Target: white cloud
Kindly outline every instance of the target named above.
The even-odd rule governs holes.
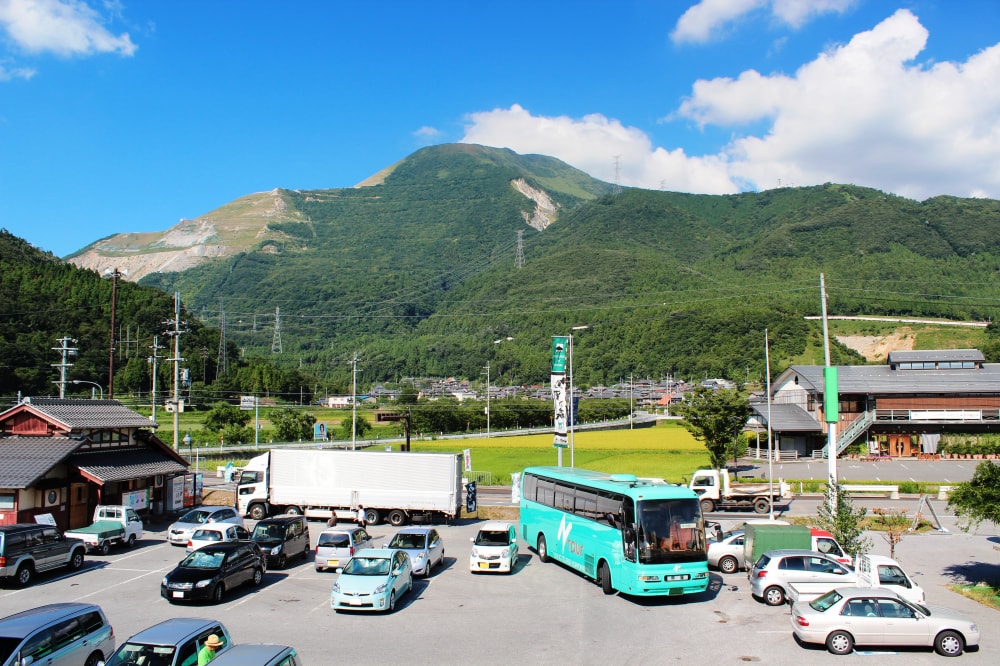
[[[0,0],[0,26],[19,47],[31,53],[51,52],[63,56],[90,55],[96,53],[117,53],[131,57],[137,48],[126,32],[116,36],[103,25],[102,16],[81,0]]]
[[[798,28],[817,16],[829,13],[843,13],[854,4],[857,0],[702,0],[683,13],[671,34],[671,40],[680,43],[704,43],[720,37],[720,32],[729,28],[740,19],[756,10],[768,10],[773,19],[794,28]]]
[[[10,81],[16,78],[25,79],[31,79],[36,73],[35,69],[20,67],[9,67],[1,63],[0,64],[0,82]]]
[[[755,134],[737,135],[713,154],[690,155],[681,147],[656,147],[644,131],[597,113],[580,118],[535,116],[520,106],[471,114],[462,141],[554,156],[600,179],[629,186],[717,194],[782,185],[807,186],[831,181],[873,187],[917,199],[940,195],[1000,197],[1000,44],[985,49],[963,62],[940,62],[929,66],[915,62],[927,43],[928,32],[911,12],[902,9],[870,30],[856,35],[849,43],[827,51],[792,74],[766,75],[748,70],[736,77],[697,82],[673,117],[689,119],[697,124],[733,128],[763,123],[766,127]]]

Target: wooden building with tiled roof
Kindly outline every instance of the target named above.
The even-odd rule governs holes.
[[[22,402],[0,413],[0,524],[34,521],[37,515],[50,514],[60,528],[69,529],[89,524],[95,504],[129,504],[140,510],[164,511],[176,502],[174,486],[182,481],[189,465],[182,457],[157,438],[153,431],[154,423],[115,400],[25,398]]]

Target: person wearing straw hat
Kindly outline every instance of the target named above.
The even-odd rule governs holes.
[[[217,634],[212,634],[207,637],[203,646],[198,654],[198,666],[204,666],[213,660],[216,656],[216,651],[224,645]]]

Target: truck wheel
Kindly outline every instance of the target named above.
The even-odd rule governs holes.
[[[785,599],[784,590],[778,586],[774,586],[767,588],[764,592],[763,597],[766,603],[771,606],[779,606],[784,603]]]
[[[406,514],[402,510],[393,510],[387,515],[387,520],[392,526],[397,527],[404,525],[406,522]]]
[[[249,508],[249,513],[250,517],[254,520],[260,520],[264,519],[267,515],[264,505],[260,504],[254,504]]]
[[[765,498],[757,498],[754,503],[754,511],[759,514],[768,513],[771,505],[769,500]]]
[[[367,525],[376,525],[380,523],[381,517],[378,511],[374,509],[365,509],[365,519]]]
[[[735,557],[725,556],[719,562],[719,569],[724,573],[730,574],[736,572],[738,569],[738,562]]]
[[[136,542],[136,537],[134,534],[130,534],[126,540],[125,545],[128,548],[133,548]]]
[[[101,555],[108,555],[110,552],[110,542],[106,540],[98,544],[98,549]]]
[[[714,501],[710,499],[702,499],[700,502],[700,506],[703,513],[709,513],[714,511],[715,507]]]
[[[72,570],[77,570],[81,568],[83,564],[84,560],[84,549],[79,548],[72,552],[71,558],[69,564],[69,568]]]
[[[285,508],[284,514],[291,516],[300,516],[304,514],[301,508],[297,506],[289,506]]]

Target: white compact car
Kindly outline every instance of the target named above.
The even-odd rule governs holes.
[[[470,572],[513,572],[518,558],[518,547],[515,527],[511,523],[495,521],[491,521],[482,525],[477,535],[472,539],[473,545],[470,555]]]

